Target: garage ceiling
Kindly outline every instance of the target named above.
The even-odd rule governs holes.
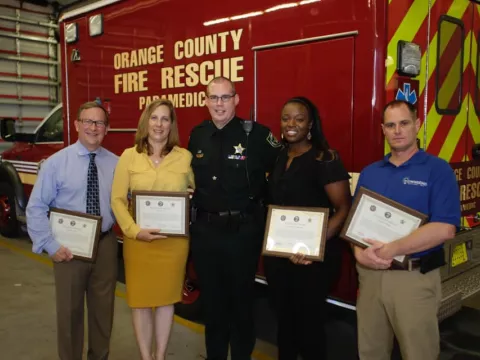
[[[60,10],[61,9],[65,9],[74,6],[78,6],[78,5],[91,3],[96,1],[88,0],[26,0],[28,1],[23,1],[21,2],[27,3],[31,3],[37,5],[44,6],[51,5],[55,7],[58,6]]]

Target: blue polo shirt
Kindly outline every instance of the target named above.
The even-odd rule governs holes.
[[[362,186],[411,208],[428,215],[428,221],[451,224],[457,227],[460,225],[460,198],[459,189],[454,172],[446,161],[420,150],[407,161],[398,167],[389,161],[391,154],[386,155],[384,159],[370,165],[361,172],[357,185],[356,192]],[[417,253],[412,256],[422,256],[434,250],[442,248],[443,244],[434,248]]]

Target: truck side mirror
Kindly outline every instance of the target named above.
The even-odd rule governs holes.
[[[15,141],[16,134],[15,127],[15,120],[13,119],[3,119],[1,120],[0,121],[0,135],[3,140],[8,142],[12,142]]]
[[[476,160],[480,160],[480,143],[478,144],[473,145],[472,150],[472,159]]]

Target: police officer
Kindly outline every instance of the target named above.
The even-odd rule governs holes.
[[[440,268],[444,263],[443,242],[454,237],[456,228],[460,223],[459,189],[452,169],[447,162],[418,149],[416,139],[420,124],[415,107],[406,101],[395,100],[386,105],[384,112],[383,132],[392,152],[383,159],[370,165],[361,172],[357,188],[364,187],[409,207],[428,215],[428,222],[409,235],[386,244],[370,239],[364,239],[372,245],[364,250],[355,246],[355,254],[359,276],[359,294],[357,305],[359,356],[361,360],[390,360],[394,334],[398,340],[403,358],[411,360],[437,360],[440,350],[437,314],[441,296]],[[410,254],[408,270],[390,270],[393,257]]]
[[[250,359],[255,343],[253,314],[254,280],[263,237],[265,213],[262,203],[266,185],[266,174],[272,168],[281,147],[269,129],[257,123],[242,120],[234,114],[239,101],[233,82],[224,77],[217,77],[208,84],[206,103],[212,119],[203,122],[192,130],[188,148],[193,155],[192,166],[195,177],[196,188],[193,196],[194,212],[191,231],[191,247],[194,265],[199,282],[205,319],[207,360],[226,360],[230,346],[232,360]]]

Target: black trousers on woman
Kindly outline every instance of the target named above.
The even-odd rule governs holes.
[[[315,262],[310,265],[295,265],[288,258],[264,257],[264,267],[269,287],[270,298],[272,307],[276,315],[278,324],[277,335],[278,360],[297,360],[299,354],[303,360],[317,360],[326,359],[326,336],[324,326],[326,318],[326,298],[331,285],[336,278],[340,264],[340,256],[337,250],[338,244],[332,244],[335,240],[327,247],[324,263]]]

